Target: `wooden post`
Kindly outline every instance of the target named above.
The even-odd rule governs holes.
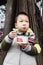
[[[35,19],[37,19],[35,15],[36,14],[35,9],[35,7],[34,0],[28,0],[28,8],[31,14],[32,19],[31,17],[32,20],[30,20],[30,24],[35,33],[36,37],[36,40],[38,44],[39,42],[39,32],[37,26],[37,20]],[[43,65],[42,62],[42,54],[38,54],[40,55],[37,55],[36,60],[37,58],[37,64],[39,65]]]
[[[3,39],[5,36],[6,35],[11,31],[12,27],[12,22],[13,24],[12,17],[13,19],[12,13],[13,9],[12,11],[13,5],[13,0],[8,0],[6,6],[6,15],[5,22],[4,31],[4,35]],[[6,51],[4,51],[0,50],[0,65],[4,64],[3,63],[3,61],[6,55]],[[14,3],[15,3],[15,2],[14,1]]]
[[[17,7],[16,14],[20,12],[24,12],[28,14],[27,2],[27,0],[17,0]]]
[[[13,19],[13,1],[15,0],[8,0],[6,5],[6,9],[5,18],[6,16],[5,20],[4,33],[4,37],[6,35],[11,31],[13,22],[15,22],[11,19]],[[14,3],[15,5],[15,2]],[[14,7],[15,9],[15,6]]]

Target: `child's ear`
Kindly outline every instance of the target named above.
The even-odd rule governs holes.
[[[17,23],[15,23],[15,28],[17,28]]]

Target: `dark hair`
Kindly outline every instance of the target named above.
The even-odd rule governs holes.
[[[21,12],[17,13],[17,15],[15,17],[15,22],[17,22],[17,17],[22,14],[26,15],[29,19],[29,15],[27,13],[23,12]]]

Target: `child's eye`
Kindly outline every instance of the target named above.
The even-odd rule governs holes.
[[[26,22],[28,22],[27,20]]]
[[[24,21],[19,21],[22,22]]]
[[[27,22],[29,21],[24,21],[26,22]],[[23,22],[23,21],[19,21],[22,22]]]

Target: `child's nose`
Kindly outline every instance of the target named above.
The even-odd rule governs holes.
[[[25,26],[26,24],[24,21],[23,25]]]
[[[26,24],[26,21],[23,21],[23,24]]]

